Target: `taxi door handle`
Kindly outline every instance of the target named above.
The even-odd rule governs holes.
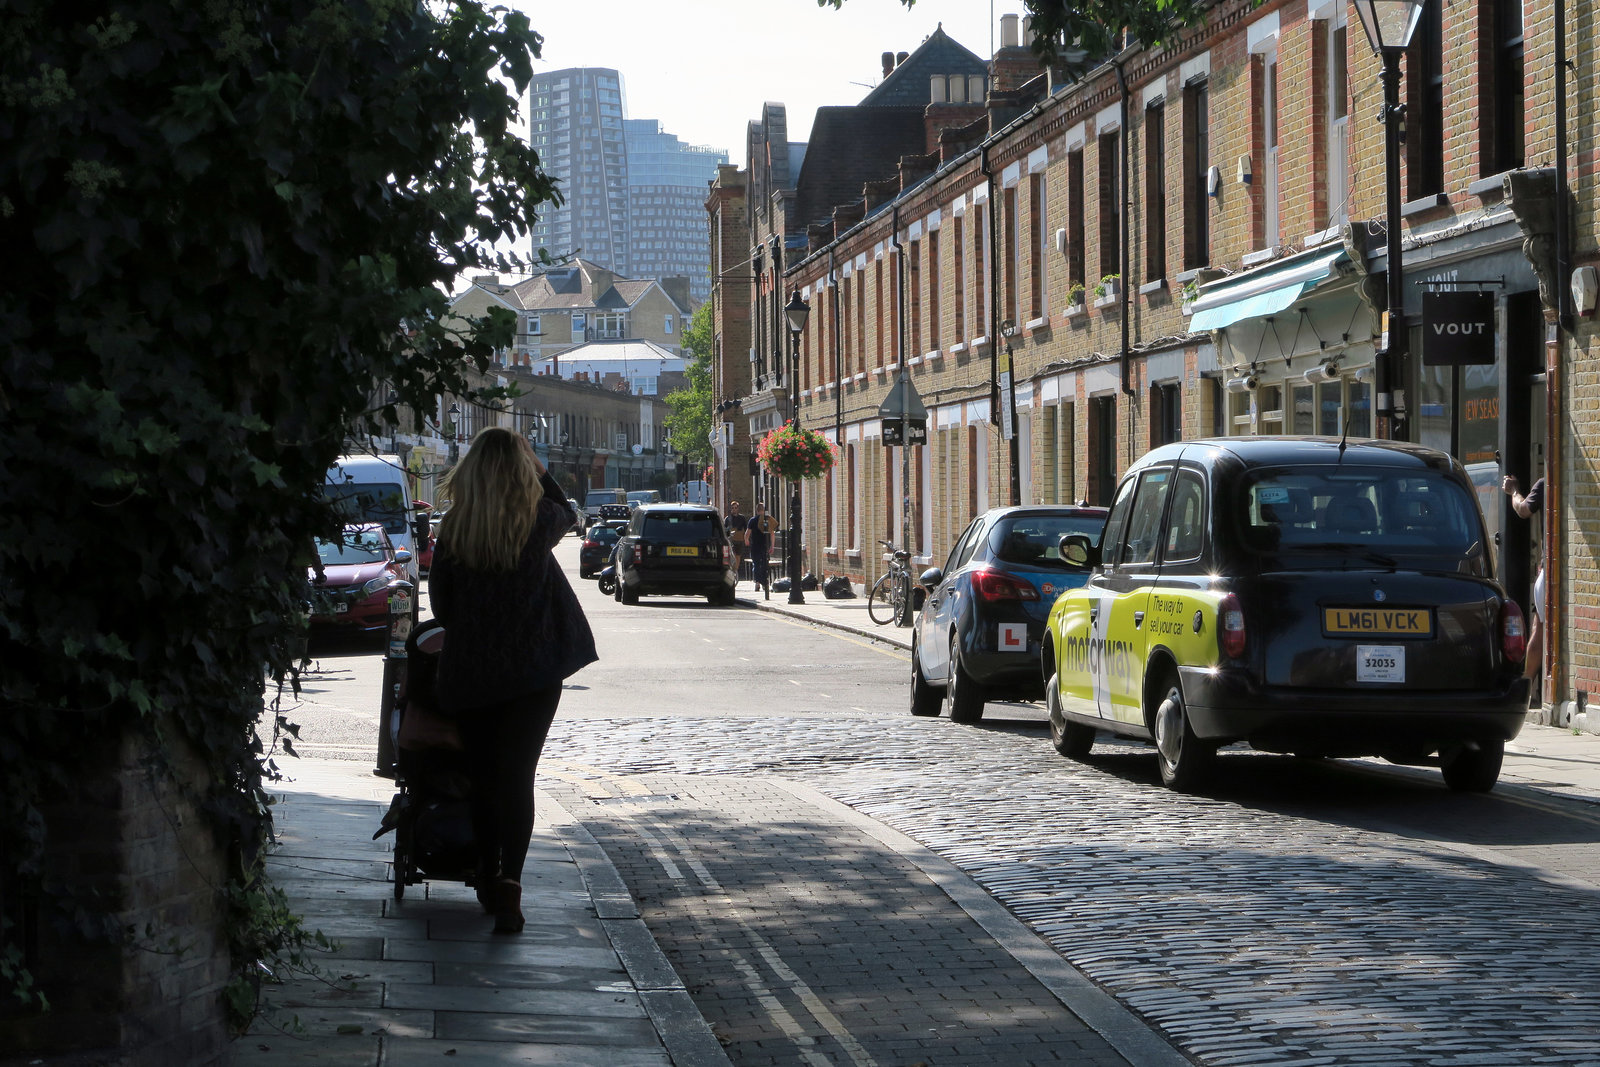
[[[1090,605],[1089,614],[1092,622],[1098,619],[1099,609],[1098,604]]]
[[[1145,611],[1137,611],[1133,613],[1133,619],[1136,630],[1140,627],[1145,616]]]

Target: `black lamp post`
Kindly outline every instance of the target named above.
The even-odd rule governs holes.
[[[450,422],[450,442],[449,461],[453,465],[459,460],[459,444],[460,440],[459,423],[461,412],[457,404],[453,403],[447,411]]]
[[[1404,312],[1401,234],[1400,144],[1404,119],[1404,106],[1399,102],[1400,61],[1419,22],[1425,0],[1353,0],[1372,49],[1382,59],[1383,117],[1385,125],[1387,282],[1385,351],[1375,356],[1376,429],[1378,437],[1406,437],[1404,405],[1397,410],[1392,399],[1396,383],[1404,383],[1409,361],[1409,333]]]
[[[801,531],[802,515],[801,479],[796,478],[792,480],[789,527],[787,538],[789,587],[788,604],[805,604],[801,584]],[[803,300],[798,290],[794,290],[785,308],[791,335],[791,367],[790,384],[792,421],[796,430],[800,428],[799,409],[799,386],[800,340],[810,309],[808,303]]]

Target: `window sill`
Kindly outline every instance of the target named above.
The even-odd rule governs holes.
[[[1166,280],[1162,278],[1143,284],[1139,288],[1139,292],[1141,296],[1147,297],[1161,292],[1167,288]]]
[[[936,348],[924,354],[923,359],[928,362],[934,362],[943,359],[943,354],[941,350]]]
[[[1271,261],[1277,256],[1276,246],[1247,253],[1241,257],[1241,266],[1247,268]]]
[[[857,562],[861,562],[862,554],[860,549],[847,549],[844,554],[845,558],[850,561]]]
[[[956,343],[950,347],[950,353],[957,356],[963,354],[967,349],[967,345],[964,343]]]
[[[1443,193],[1429,195],[1403,204],[1400,212],[1403,217],[1410,217],[1448,206],[1449,200]]]
[[[1117,304],[1119,298],[1117,294],[1113,293],[1109,293],[1106,295],[1095,299],[1092,306],[1096,309],[1103,309]]]
[[[971,345],[972,350],[975,351],[979,348],[986,346],[989,342],[988,336],[984,335],[972,340]]]
[[[1048,328],[1049,320],[1047,314],[1039,317],[1029,320],[1024,324],[1024,329],[1030,333],[1042,329]]]
[[[1071,320],[1085,315],[1087,311],[1087,305],[1081,300],[1075,303],[1070,304],[1063,309],[1062,317],[1065,319]]]
[[[867,376],[865,372],[860,372],[848,380],[853,383],[857,383],[865,381]]]
[[[1487,202],[1497,202],[1504,199],[1504,185],[1505,173],[1500,173],[1480,179],[1469,184],[1468,189],[1469,194],[1477,197]]]
[[[907,359],[907,366],[916,366],[921,364],[924,358],[920,356],[913,356]]]

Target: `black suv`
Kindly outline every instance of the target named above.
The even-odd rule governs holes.
[[[735,601],[736,573],[731,545],[718,512],[712,507],[681,504],[652,504],[637,508],[618,544],[616,554],[617,565],[616,599],[625,604],[636,604],[641,594],[699,594],[715,605],[732,605]]]

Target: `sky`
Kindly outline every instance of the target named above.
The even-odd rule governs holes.
[[[806,141],[817,107],[855,104],[882,79],[881,53],[914,51],[941,22],[946,33],[983,59],[992,55],[1002,14],[1023,12],[1022,0],[918,0],[909,10],[898,0],[847,0],[840,9],[818,6],[814,0],[511,0],[508,5],[525,11],[545,42],[539,72],[582,66],[615,68],[623,75],[627,118],[660,120],[665,131],[688,143],[726,150],[732,163],[743,166],[745,131],[768,100],[785,104],[790,141]]]

